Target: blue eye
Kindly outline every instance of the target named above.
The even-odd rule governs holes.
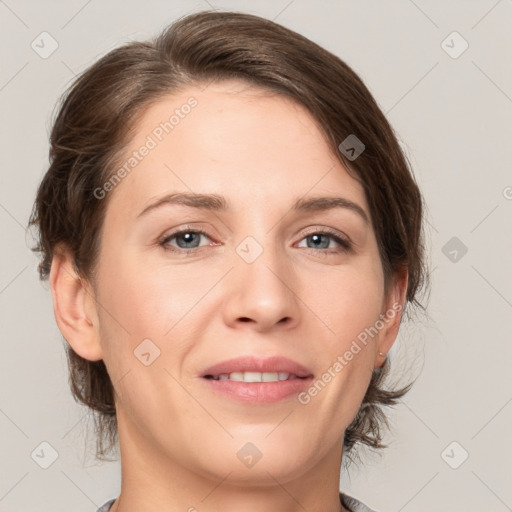
[[[201,236],[211,240],[208,234],[200,230],[185,229],[180,231],[174,232],[162,239],[159,243],[164,249],[172,252],[189,254],[196,253],[204,247],[200,245],[201,241]],[[314,252],[327,253],[327,254],[345,252],[351,249],[351,243],[347,240],[329,231],[319,231],[312,232],[301,239],[307,241],[306,249],[312,249]],[[334,248],[330,245],[333,240],[335,244]],[[177,244],[170,244],[175,240]],[[207,245],[219,245],[213,243]],[[313,244],[309,245],[308,241]]]
[[[184,230],[173,233],[163,239],[160,243],[165,248],[172,251],[181,252],[179,251],[191,252],[198,248],[202,236],[210,238],[205,232],[187,229],[189,230]],[[170,242],[175,239],[178,247],[171,245]]]
[[[342,238],[328,231],[318,231],[307,235],[302,240],[310,241],[313,245],[312,246],[308,245],[305,247],[312,249],[332,249],[330,250],[325,250],[320,252],[342,252],[350,249],[351,245],[349,241]],[[341,249],[334,247],[329,247],[332,240],[341,247]]]

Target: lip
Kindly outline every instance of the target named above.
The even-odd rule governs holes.
[[[261,358],[253,356],[242,356],[218,363],[204,370],[200,376],[205,378],[207,375],[216,376],[223,374],[229,374],[233,372],[244,372],[248,371],[257,372],[285,372],[290,374],[294,374],[298,377],[304,378],[313,376],[311,371],[297,362],[288,358],[280,356],[276,356]]]
[[[214,393],[242,403],[250,403],[251,405],[262,404],[270,404],[295,396],[310,386],[313,380],[312,376],[308,377],[282,381],[254,383],[225,380],[217,380],[202,378],[201,380]]]
[[[292,396],[296,395],[310,385],[313,380],[313,375],[311,371],[297,362],[285,357],[277,356],[262,358],[251,356],[242,356],[218,363],[204,370],[200,376],[202,381],[207,385],[210,390],[217,394],[243,403],[260,404],[274,403]],[[245,371],[260,372],[284,372],[296,375],[296,379],[273,382],[243,382],[227,380],[217,380],[206,378],[208,376],[217,376],[223,374],[229,374],[233,372],[247,372]]]

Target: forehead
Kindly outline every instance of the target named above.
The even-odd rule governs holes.
[[[299,197],[309,193],[322,193],[338,191],[346,197],[358,200],[364,206],[364,195],[361,185],[349,175],[341,162],[333,153],[311,114],[301,105],[281,95],[274,94],[237,80],[211,84],[206,87],[191,86],[159,99],[144,112],[134,127],[134,135],[119,166],[124,164],[127,172],[114,191],[112,200],[127,202],[139,209],[156,197],[168,192],[181,191],[213,193],[232,196],[247,207],[255,200],[267,199],[269,203],[286,201],[287,196]],[[133,166],[126,165],[131,158]]]

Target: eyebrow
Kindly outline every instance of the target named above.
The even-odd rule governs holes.
[[[215,194],[183,193],[173,193],[165,196],[159,199],[142,210],[138,215],[138,218],[165,205],[182,205],[203,210],[216,211],[225,211],[229,210],[229,202],[222,196]],[[324,197],[316,197],[300,198],[296,199],[291,208],[292,211],[297,212],[327,211],[336,208],[340,208],[347,209],[357,214],[369,225],[369,218],[363,208],[356,203],[343,197],[326,196]]]

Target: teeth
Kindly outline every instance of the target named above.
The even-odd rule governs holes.
[[[229,374],[222,374],[218,376],[213,377],[214,380],[230,380],[242,382],[274,382],[286,380],[292,380],[297,378],[297,376],[293,374],[289,374],[285,372],[251,372],[233,372]]]

